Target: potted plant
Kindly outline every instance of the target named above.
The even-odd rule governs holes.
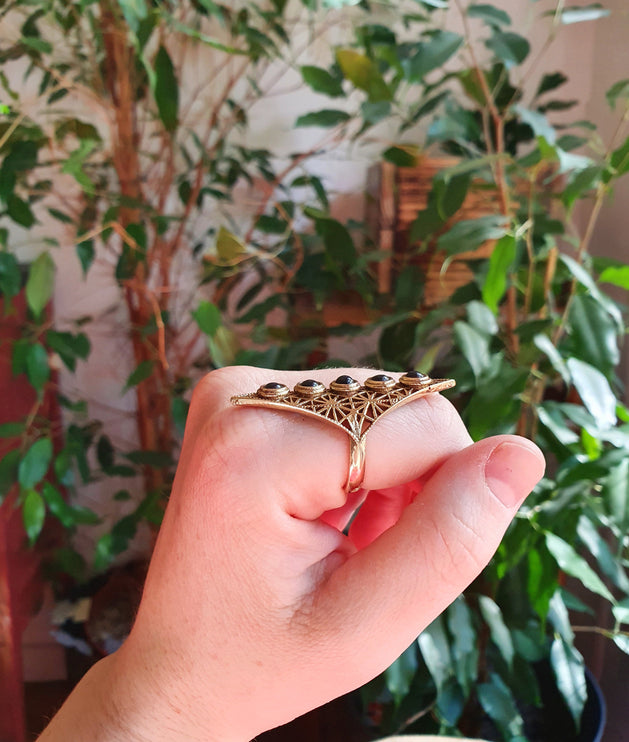
[[[44,556],[44,571],[60,596],[124,559],[137,533],[148,526],[148,552],[167,499],[187,410],[186,397],[194,378],[208,369],[238,361],[285,367],[299,365],[316,340],[291,345],[288,327],[259,327],[251,343],[251,323],[260,323],[275,306],[286,305],[292,281],[312,249],[293,227],[309,205],[318,227],[309,238],[323,246],[334,230],[350,239],[347,228],[328,214],[328,195],[322,181],[304,168],[307,160],[342,139],[344,119],[316,114],[299,125],[321,124],[327,131],[301,151],[275,153],[246,141],[249,112],[296,63],[291,39],[316,16],[323,28],[335,21],[313,3],[253,2],[237,8],[214,2],[163,3],[102,1],[89,4],[14,1],[0,10],[0,291],[3,314],[11,314],[22,296],[26,310],[18,332],[0,347],[16,379],[32,388],[33,402],[26,412],[2,421],[0,436],[8,444],[0,449],[0,500],[10,494],[23,528],[23,541],[36,545],[47,524],[56,525],[61,537]],[[104,369],[113,354],[97,357],[95,335],[115,333],[122,361]],[[81,381],[109,374],[114,378],[100,404],[81,392]],[[93,298],[109,295],[104,303],[63,302],[79,283],[81,273]],[[62,410],[61,418],[49,416],[43,402],[51,397]],[[236,219],[234,202],[246,188],[248,201]],[[188,75],[189,66],[199,63],[206,76]],[[95,526],[97,535],[85,535],[85,526]]]
[[[500,740],[540,739],[577,739],[589,693],[583,658],[575,646],[575,635],[583,630],[602,634],[629,652],[629,581],[626,573],[629,412],[620,395],[617,372],[626,322],[623,310],[608,294],[609,287],[629,288],[629,265],[590,254],[601,208],[617,180],[629,172],[629,81],[619,81],[605,95],[619,122],[612,139],[603,147],[591,123],[552,118],[573,104],[551,96],[567,79],[560,71],[540,75],[538,85],[524,89],[516,83],[530,51],[530,41],[510,28],[510,16],[496,6],[423,2],[429,14],[437,7],[459,15],[464,34],[442,31],[443,19],[423,21],[420,39],[400,42],[393,29],[370,26],[358,29],[356,47],[336,55],[343,74],[368,96],[362,111],[373,116],[374,94],[400,112],[410,86],[421,92],[414,119],[402,114],[402,133],[410,122],[426,115],[429,121],[425,142],[461,159],[435,176],[426,205],[416,216],[407,249],[389,300],[392,313],[381,322],[378,352],[372,357],[378,366],[402,370],[409,367],[458,380],[451,396],[474,438],[514,431],[539,443],[548,457],[548,473],[521,510],[493,560],[476,581],[418,639],[384,675],[364,690],[370,716],[377,729],[389,733],[435,732]],[[433,241],[444,254],[443,272],[454,255],[491,239],[495,242],[490,256],[468,261],[474,278],[428,311],[423,307],[421,278],[412,257]],[[495,213],[452,222],[471,188],[495,192]],[[549,19],[549,41],[563,24],[604,16],[602,7],[567,8],[561,2]],[[384,154],[399,165],[413,165],[419,141],[406,136]],[[607,618],[593,624],[586,619],[602,600]],[[559,721],[533,713],[542,703],[559,713]],[[573,217],[578,206],[587,217],[581,230]],[[356,74],[357,65],[373,70],[371,77]],[[550,677],[554,695],[547,696],[546,677]]]

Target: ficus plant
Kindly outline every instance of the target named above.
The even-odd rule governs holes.
[[[240,361],[279,368],[301,367],[319,340],[295,335],[295,323],[268,319],[290,311],[295,295],[308,294],[319,307],[335,292],[350,288],[380,313],[376,324],[352,332],[377,333],[378,343],[365,362],[391,369],[416,368],[458,380],[453,398],[474,438],[513,430],[538,442],[548,455],[548,475],[521,510],[497,555],[482,575],[364,694],[382,732],[438,731],[474,735],[506,740],[528,739],[522,705],[539,706],[538,661],[548,659],[571,724],[578,725],[585,700],[584,666],[573,640],[593,608],[571,589],[578,582],[609,605],[610,623],[587,628],[606,635],[628,651],[629,581],[626,574],[629,476],[629,412],[621,400],[616,372],[625,324],[623,310],[606,293],[607,286],[629,287],[629,266],[589,254],[601,206],[629,167],[628,81],[620,81],[606,95],[620,122],[611,142],[601,143],[592,124],[568,119],[573,102],[557,96],[567,77],[561,72],[539,73],[528,39],[513,30],[508,13],[489,4],[423,0],[351,7],[349,36],[322,62],[291,46],[297,27],[316,39],[346,2],[241,2],[27,2],[6,3],[0,18],[16,32],[0,41],[2,104],[0,124],[0,288],[6,313],[23,289],[28,313],[22,337],[11,348],[13,368],[34,386],[39,401],[54,393],[64,407],[62,423],[43,419],[38,408],[0,430],[14,448],[0,460],[0,491],[17,493],[29,539],[35,541],[48,517],[60,521],[68,534],[97,516],[74,503],[73,493],[95,478],[111,478],[113,498],[131,499],[120,478],[142,477],[142,497],[96,543],[96,568],[104,568],[125,549],[142,520],[158,525],[174,467],[188,390],[196,372]],[[334,218],[325,182],[309,169],[310,160],[339,144],[377,143],[384,159],[399,167],[413,166],[426,149],[440,150],[461,160],[435,178],[426,208],[416,216],[389,295],[377,295],[373,264],[384,255],[365,235],[364,226]],[[71,371],[90,358],[89,327],[81,316],[59,327],[46,308],[54,289],[55,259],[62,249],[73,249],[85,274],[105,265],[124,309],[132,367],[119,384],[137,394],[138,447],[119,451],[83,402],[60,395],[56,366]],[[287,68],[326,102],[293,122],[312,131],[312,147],[280,156],[245,143],[251,108]],[[490,257],[471,262],[474,280],[436,307],[426,308],[416,256],[436,248],[444,254],[443,272],[454,256],[490,240],[495,244]],[[606,15],[599,5],[575,8],[560,2],[548,22],[548,44],[566,26]],[[46,227],[46,248],[23,269],[17,248],[20,230],[37,228]],[[489,192],[496,210],[473,219],[457,219],[468,193]],[[86,567],[69,547],[55,552],[59,569],[80,578]],[[245,219],[235,208],[243,185],[258,195]],[[199,54],[208,76],[183,85]],[[448,31],[449,14],[456,14],[464,32]],[[588,213],[582,231],[573,215],[579,207]],[[176,279],[193,275],[189,287]]]
[[[549,704],[564,711],[559,730],[546,719],[545,739],[575,739],[588,693],[583,658],[575,646],[575,635],[585,631],[602,634],[629,653],[628,519],[629,515],[629,415],[617,374],[626,323],[625,310],[609,294],[609,288],[629,289],[629,266],[620,261],[592,256],[598,217],[617,180],[629,172],[629,80],[620,80],[605,95],[619,122],[609,142],[602,142],[592,122],[571,121],[568,112],[577,102],[555,97],[568,78],[561,72],[540,73],[532,80],[538,60],[530,60],[530,42],[511,28],[511,19],[502,8],[456,1],[422,4],[433,16],[409,42],[390,27],[359,27],[353,47],[337,51],[335,67],[355,86],[365,127],[379,114],[398,116],[399,139],[383,156],[401,167],[412,167],[427,146],[456,156],[459,162],[435,176],[428,199],[410,228],[406,249],[397,253],[396,279],[387,314],[382,319],[375,365],[402,370],[409,367],[458,380],[451,396],[475,440],[497,433],[516,432],[538,442],[548,457],[547,475],[519,512],[495,557],[481,575],[378,680],[363,690],[373,722],[385,733],[437,732],[507,741],[537,738],[540,722],[530,711],[543,705],[541,667],[546,666],[559,695]],[[433,308],[424,304],[417,258],[426,251],[439,251],[444,274],[455,256],[489,241],[494,245],[490,257],[469,261],[474,279]],[[561,3],[548,17],[548,45],[563,26],[604,16],[601,6],[573,8]],[[474,219],[457,217],[468,195],[478,191],[491,194],[494,208]],[[444,32],[441,11],[457,14],[464,33]],[[415,139],[408,126],[426,117],[425,136]],[[601,623],[600,600],[607,615]]]
[[[345,225],[330,215],[330,195],[321,179],[307,170],[307,161],[343,141],[345,119],[302,115],[296,126],[320,125],[306,151],[276,153],[247,143],[251,107],[272,93],[287,74],[303,68],[304,80],[315,89],[322,84],[316,69],[305,64],[311,42],[340,20],[344,3],[276,0],[222,4],[204,0],[181,3],[111,0],[68,2],[17,0],[4,4],[0,12],[0,290],[5,317],[23,300],[27,311],[21,337],[2,350],[10,355],[13,372],[33,386],[37,402],[26,416],[1,426],[0,496],[13,492],[31,545],[51,518],[60,524],[68,542],[47,559],[49,569],[80,579],[109,566],[127,547],[143,521],[157,529],[169,489],[187,410],[186,393],[202,371],[236,362],[298,368],[317,340],[292,343],[287,325],[267,326],[265,318],[273,309],[288,309],[298,273],[318,297],[350,280],[366,295],[373,289],[363,259],[358,257],[352,235],[361,225]],[[68,380],[91,356],[90,316],[60,317],[50,307],[57,276],[74,254],[85,279],[98,271],[123,319],[115,329],[132,361],[119,379],[120,393],[134,393],[137,444],[120,447],[110,429],[94,418],[89,402],[63,390],[75,388]],[[101,523],[96,514],[74,503],[77,491],[96,480],[106,483],[105,489],[126,515],[102,531],[89,565],[70,544],[78,526]],[[47,419],[42,405],[51,395],[63,408],[57,420]]]

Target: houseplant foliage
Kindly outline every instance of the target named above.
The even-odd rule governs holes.
[[[418,252],[436,244],[449,257],[489,239],[497,241],[491,258],[474,263],[474,281],[428,314],[422,304],[421,281],[411,251],[402,258],[393,295],[380,297],[379,345],[367,361],[392,369],[409,367],[457,378],[454,400],[475,438],[513,430],[541,443],[549,459],[548,475],[519,514],[497,555],[478,581],[364,694],[378,705],[382,732],[425,730],[475,735],[482,711],[490,717],[497,739],[527,739],[520,708],[539,702],[535,663],[547,657],[575,726],[584,704],[584,674],[568,610],[589,611],[565,586],[568,576],[610,605],[610,623],[593,628],[628,649],[629,587],[625,569],[629,512],[628,411],[618,398],[617,367],[625,317],[604,290],[610,285],[629,287],[629,267],[589,255],[598,215],[615,182],[629,169],[629,142],[625,131],[628,83],[621,81],[607,93],[620,123],[611,143],[601,143],[590,123],[569,124],[571,102],[558,95],[566,78],[561,72],[540,73],[528,40],[513,30],[506,11],[491,5],[428,0],[390,5],[382,23],[375,22],[366,1],[352,9],[354,36],[338,48],[330,65],[298,59],[289,52],[296,7],[308,20],[316,2],[224,4],[201,0],[188,3],[109,2],[12,2],[3,7],[4,18],[19,19],[16,42],[2,42],[3,92],[0,128],[2,239],[0,285],[6,304],[24,287],[30,314],[24,337],[13,349],[15,373],[25,373],[40,394],[55,387],[50,360],[72,369],[89,355],[89,341],[81,321],[62,328],[52,326],[44,308],[53,291],[54,261],[44,250],[21,276],[12,242],[15,225],[28,229],[49,215],[69,230],[84,272],[107,259],[129,319],[127,331],[134,363],[126,385],[138,393],[138,449],[117,452],[106,434],[67,399],[64,430],[54,431],[36,413],[1,430],[20,445],[0,462],[2,488],[18,482],[27,532],[34,542],[47,516],[59,519],[68,531],[95,517],[60,494],[95,477],[144,475],[144,498],[96,546],[100,568],[125,547],[141,519],[157,522],[170,481],[193,363],[206,368],[238,361],[281,368],[300,366],[312,343],[290,345],[288,331],[265,322],[270,311],[289,307],[292,294],[305,290],[319,302],[346,285],[371,299],[374,291],[369,262],[379,256],[356,248],[359,227],[331,218],[325,185],[304,166],[322,149],[340,140],[382,140],[384,157],[399,166],[413,165],[424,146],[439,147],[462,161],[436,178],[428,205],[413,224],[412,238]],[[265,76],[280,59],[297,69],[304,85],[327,99],[294,123],[313,130],[313,147],[278,159],[268,151],[243,145],[250,108],[265,94]],[[549,43],[564,26],[604,16],[599,5],[572,8],[561,2],[547,18]],[[455,219],[467,193],[479,189],[495,194],[496,211],[467,222]],[[200,48],[213,55],[207,84],[185,93],[183,71]],[[242,226],[231,211],[231,195],[244,181],[262,193]],[[180,305],[172,267],[189,260],[200,277]],[[26,72],[39,106],[16,83],[13,65]],[[74,194],[60,194],[51,175],[60,171],[73,181]],[[65,570],[77,575],[81,568],[73,551],[57,552]],[[256,341],[245,348],[238,346],[238,321]],[[464,34],[446,30],[451,13],[461,16]],[[204,116],[195,122],[193,99],[204,99]],[[574,214],[582,204],[587,224],[579,231]]]
[[[48,517],[58,521],[70,538],[80,524],[99,523],[96,514],[72,503],[77,487],[101,479],[115,500],[130,500],[126,514],[101,535],[90,569],[102,570],[126,548],[142,520],[158,526],[169,487],[187,409],[185,396],[194,373],[235,362],[257,362],[282,368],[298,366],[313,341],[289,345],[286,328],[250,327],[275,308],[288,306],[288,296],[308,252],[331,244],[337,258],[326,271],[330,286],[341,284],[350,272],[360,273],[350,231],[329,215],[328,195],[320,179],[304,170],[304,162],[339,141],[343,120],[327,121],[306,151],[276,153],[246,144],[249,112],[297,63],[292,38],[317,19],[318,33],[335,20],[313,0],[287,4],[285,0],[223,4],[205,0],[181,3],[112,1],[46,2],[6,2],[1,9],[0,78],[0,289],[6,314],[18,296],[24,295],[29,314],[23,335],[10,350],[14,374],[24,374],[41,400],[48,394],[56,395],[63,408],[63,424],[44,419],[37,404],[26,419],[9,422],[0,432],[11,450],[0,462],[1,496],[14,489],[30,542],[35,543]],[[136,395],[137,445],[120,450],[83,400],[61,394],[56,369],[72,375],[90,355],[89,317],[58,317],[46,309],[54,291],[56,264],[71,250],[88,279],[96,269],[114,289],[114,304],[123,307],[124,320],[118,330],[133,361],[120,378],[120,390]],[[70,547],[57,550],[51,566],[80,580],[86,565]],[[133,503],[127,483],[142,478],[141,499]],[[253,206],[235,208],[233,194],[239,188]],[[299,51],[307,52],[312,36],[307,32]],[[303,238],[293,223],[304,220]],[[319,278],[319,292],[325,294],[328,285]],[[368,281],[360,279],[363,292],[370,289]],[[35,243],[38,250],[19,250]]]
[[[383,156],[401,166],[414,166],[420,147],[406,132],[419,119],[427,118],[427,137],[421,142],[460,157],[460,162],[434,178],[428,204],[412,224],[409,250],[399,258],[397,281],[374,358],[378,366],[403,370],[411,364],[435,376],[451,376],[458,381],[452,397],[474,438],[514,431],[539,443],[548,457],[548,474],[517,516],[494,559],[469,589],[364,693],[383,732],[429,731],[513,741],[537,738],[525,710],[541,705],[538,665],[548,661],[567,716],[562,729],[547,732],[547,739],[571,739],[579,726],[587,694],[583,659],[574,645],[575,631],[593,631],[607,636],[629,653],[629,581],[627,576],[629,497],[629,415],[616,374],[626,327],[624,311],[608,294],[609,287],[629,288],[629,265],[589,254],[601,208],[618,178],[629,172],[629,80],[618,81],[605,95],[617,115],[618,125],[610,141],[603,144],[591,122],[571,122],[568,111],[576,103],[558,97],[567,76],[560,72],[538,73],[529,41],[512,29],[506,11],[489,4],[424,2],[417,35],[399,37],[389,26],[359,27],[354,47],[337,51],[336,66],[362,95],[360,112],[367,127],[380,115],[399,117],[399,140]],[[489,240],[496,241],[490,258],[471,262],[475,279],[431,311],[424,310],[414,254],[437,247],[444,254],[443,272],[453,256]],[[548,44],[564,25],[598,19],[607,13],[598,5],[576,8],[560,3],[548,17]],[[496,208],[475,219],[455,220],[466,195],[475,189],[492,193]],[[441,10],[460,16],[462,35],[445,30]],[[606,607],[606,620],[593,627],[587,616],[601,600]],[[576,210],[586,221],[580,229]]]

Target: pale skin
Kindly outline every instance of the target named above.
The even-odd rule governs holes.
[[[292,413],[230,406],[230,397],[275,379],[292,387],[308,374],[237,367],[210,373],[195,389],[174,487],[153,557],[139,612],[129,639],[117,653],[95,664],[39,738],[38,742],[245,742],[367,682],[390,664],[436,616],[452,602],[487,564],[519,506],[544,473],[543,455],[531,442],[515,436],[496,436],[473,444],[458,414],[442,395],[430,395],[393,411],[375,424],[368,435],[364,489],[348,496],[343,489],[347,475],[349,443],[346,435],[328,424]],[[363,382],[374,370],[345,369],[311,373],[326,384],[344,372]],[[342,533],[359,503],[365,501],[347,536]]]

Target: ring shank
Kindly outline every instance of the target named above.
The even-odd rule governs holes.
[[[360,489],[364,478],[366,455],[366,438],[363,437],[358,440],[350,436],[350,450],[348,478],[345,487],[346,492],[350,493]]]

